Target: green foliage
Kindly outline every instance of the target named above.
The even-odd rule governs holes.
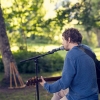
[[[51,19],[50,19],[46,21],[45,20],[44,16],[45,16],[46,11],[43,6],[43,4],[44,0],[28,0],[30,1],[24,0],[14,0],[12,5],[11,7],[3,8],[3,10],[6,26],[7,31],[9,39],[10,44],[11,46],[15,43],[20,45],[16,45],[18,46],[22,46],[26,44],[27,44],[27,37],[33,36],[30,38],[35,39],[35,42],[40,43],[40,42],[45,43],[46,43],[48,39],[49,40],[48,42],[50,43],[54,41],[55,44],[54,37],[57,35],[58,36],[60,32],[60,27],[59,29],[58,25],[54,25],[54,24],[56,21],[56,20],[51,22]],[[41,37],[42,35],[42,40],[41,38],[39,39],[37,38]],[[35,34],[35,38],[34,36]],[[44,35],[44,39],[43,37]]]
[[[92,47],[96,47],[97,45],[97,39],[96,34],[92,33],[94,32],[89,32],[87,37],[87,33],[84,32],[83,36],[83,40],[82,43],[85,44],[86,44]],[[94,43],[94,41],[95,41],[95,42]]]
[[[53,53],[55,54],[44,56],[46,57],[39,58],[38,63],[38,72],[42,71],[43,72],[49,72],[58,71],[62,69],[63,63],[63,58],[57,53]],[[35,73],[36,68],[35,64],[34,59],[26,62],[18,63],[21,61],[26,59],[33,58],[37,56],[41,55],[44,53],[34,52],[29,52],[23,51],[25,52],[19,52],[13,53],[14,56],[17,63],[18,69],[20,73]]]
[[[50,55],[43,57],[40,61],[40,65],[39,65],[41,69],[43,72],[47,72],[60,71],[62,69],[63,65],[63,58],[57,53],[52,54],[54,55]]]
[[[84,26],[85,30],[88,31],[92,29],[94,27],[100,27],[100,13],[99,15],[100,7],[99,8],[100,1],[98,0],[95,1],[97,2],[91,1],[90,3],[90,0],[81,0],[81,2],[78,2],[74,4],[70,3],[72,2],[68,2],[63,6],[62,4],[63,9],[58,9],[57,12],[57,22],[60,26],[62,23],[62,28],[64,23],[64,25],[65,25],[64,21],[67,20],[67,22],[72,22],[70,21],[77,19],[75,20],[79,20],[78,21],[79,26],[80,24]],[[99,24],[96,23],[99,21]]]
[[[9,40],[10,40],[10,44],[16,43],[20,42],[19,43],[23,45],[24,44],[26,43],[26,37],[34,32],[35,34],[40,33],[41,33],[42,29],[41,28],[41,23],[43,23],[44,12],[45,14],[43,7],[43,0],[28,0],[30,1],[24,0],[15,0],[11,3],[13,3],[12,6],[3,8],[3,11],[6,25],[7,33],[8,33],[10,33],[10,35]],[[9,37],[9,35],[9,34],[8,35]]]
[[[46,44],[49,43],[53,43],[53,39],[50,37],[42,35],[36,35],[32,34],[29,39],[31,39],[31,40],[35,42],[33,43],[42,43]]]
[[[95,31],[98,30],[100,31],[100,7],[99,8],[100,4],[100,0],[81,0],[81,1],[74,3],[69,1],[63,2],[62,7],[61,7],[56,10],[57,14],[57,16],[53,19],[51,20],[54,21],[55,21],[55,25],[57,25],[61,27],[61,30],[66,24],[66,27],[68,23],[75,21],[77,21],[76,25],[80,26],[81,25],[83,26],[85,31],[87,32],[94,31],[97,36],[99,36],[98,34],[100,33]],[[100,38],[100,37],[98,37],[98,42]],[[87,44],[92,44],[90,43],[94,41],[92,41],[89,43]],[[98,45],[99,47],[100,45],[99,45],[100,43],[98,43]]]
[[[17,63],[17,65],[19,72],[24,73],[32,73],[33,72],[34,74],[35,70],[35,66],[34,68],[35,64],[32,62],[34,61],[20,63],[20,61],[24,60],[37,55],[38,54],[40,53],[34,52],[28,52],[24,51],[20,51],[18,52],[14,52],[13,54],[15,59]]]
[[[57,9],[56,11],[57,15],[55,18],[51,19],[45,20],[44,16],[45,16],[46,11],[43,7],[43,0],[28,0],[30,1],[24,0],[15,0],[14,2],[13,0],[13,5],[11,7],[7,8],[3,8],[3,11],[6,25],[7,31],[9,38],[10,45],[14,44],[12,43],[16,43],[21,44],[17,46],[22,46],[25,44],[27,44],[27,37],[33,36],[30,38],[35,39],[34,41],[38,43],[42,42],[43,43],[47,43],[47,41],[54,43],[61,42],[57,40],[59,40],[59,37],[56,41],[55,36],[60,36],[61,31],[65,25],[66,25],[74,20],[78,20],[78,25],[83,25],[85,30],[88,31],[89,31],[94,27],[99,29],[100,27],[100,12],[99,14],[100,6],[99,8],[100,1],[98,0],[92,0],[90,3],[90,0],[81,0],[80,2],[73,4],[70,2],[65,2],[61,3],[63,4],[61,9]],[[35,38],[34,36],[35,34]],[[40,34],[41,36],[39,36]],[[42,38],[40,37],[42,36]]]

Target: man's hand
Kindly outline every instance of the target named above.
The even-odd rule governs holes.
[[[46,82],[42,76],[41,77],[42,82],[39,83],[44,87],[44,85]]]

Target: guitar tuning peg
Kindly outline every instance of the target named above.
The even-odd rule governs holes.
[[[34,77],[31,78],[26,81],[26,86],[33,86],[31,85],[35,86],[35,83],[36,81]]]

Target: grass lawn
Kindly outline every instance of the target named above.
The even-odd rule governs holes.
[[[8,88],[4,89],[0,89],[0,100],[37,100],[36,97],[37,97],[36,92],[36,88],[34,86],[31,86],[27,87],[20,89],[21,88],[17,89],[6,89]],[[40,100],[50,100],[50,99],[52,96],[52,94],[51,94],[46,91],[39,85],[39,94]]]
[[[37,97],[36,92],[36,87],[34,86],[27,86],[24,88],[16,88],[12,89],[4,88],[5,87],[1,88],[0,89],[0,100],[37,100],[36,97]],[[39,86],[39,96],[40,100],[50,100],[52,96],[53,95],[49,93],[44,89],[43,88],[40,84]],[[41,75],[45,77],[46,76],[47,77],[60,76],[61,75],[61,71],[57,72],[51,73],[42,73],[38,74],[39,78]],[[20,75],[24,81],[25,82],[30,78],[34,77],[36,75],[34,74],[20,74]],[[0,81],[2,79],[3,75],[3,73],[0,73]]]

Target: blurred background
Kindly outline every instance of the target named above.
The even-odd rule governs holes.
[[[2,81],[4,78],[9,79],[10,74],[9,70],[11,70],[9,66],[11,61],[14,61],[21,76],[24,82],[25,82],[30,78],[36,75],[36,67],[34,61],[32,60],[28,62],[22,63],[18,63],[22,60],[29,59],[27,58],[35,57],[39,55],[44,54],[53,49],[60,47],[62,44],[62,33],[65,29],[70,28],[76,28],[79,30],[83,37],[83,39],[82,43],[87,45],[91,47],[91,48],[95,53],[97,57],[98,60],[100,60],[100,0],[0,0],[0,34],[1,32],[0,39],[0,76],[1,85],[0,92],[0,100],[27,100],[25,99],[32,100],[36,100],[35,86],[33,89],[31,88],[9,90],[3,86],[3,81]],[[38,74],[39,76],[43,75],[45,77],[60,76],[63,65],[63,63],[65,56],[67,52],[63,50],[64,51],[59,51],[53,54],[48,55],[40,58],[38,62]],[[41,86],[40,88],[40,92],[41,100],[49,100],[52,96],[52,94],[47,93]],[[7,85],[6,83],[5,86]]]

